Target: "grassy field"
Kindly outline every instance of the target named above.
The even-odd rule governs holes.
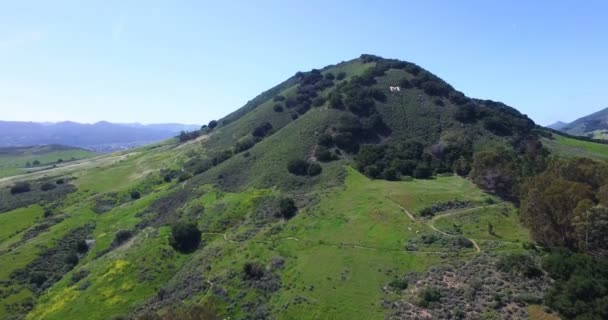
[[[70,161],[92,157],[95,153],[87,150],[76,148],[72,148],[60,146],[36,146],[38,147],[15,148],[0,148],[0,178],[44,169],[50,165],[55,164],[61,159],[63,161]],[[35,161],[39,161],[40,164],[32,167],[26,167],[27,162],[31,164]]]
[[[561,135],[553,134],[554,139],[543,138],[542,141],[547,148],[554,153],[564,156],[580,156],[593,158],[601,160],[608,160],[608,145],[570,138]]]

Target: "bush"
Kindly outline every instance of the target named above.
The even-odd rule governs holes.
[[[307,170],[307,174],[310,176],[314,176],[318,175],[322,172],[322,168],[319,164],[315,163],[310,163]]]
[[[196,224],[179,222],[173,225],[171,232],[170,244],[175,250],[180,252],[187,253],[195,251],[199,246],[201,242],[201,232],[198,228]]]
[[[308,170],[308,164],[306,161],[299,159],[295,159],[290,161],[289,161],[287,165],[287,168],[289,172],[295,175],[306,175]]]
[[[344,72],[339,72],[336,77],[336,80],[342,80],[346,78],[346,73]]]
[[[11,194],[15,194],[28,192],[31,191],[31,188],[29,183],[25,182],[17,182],[12,186],[10,190]]]
[[[141,193],[138,191],[133,191],[131,192],[130,193],[130,197],[135,200],[141,198]]]
[[[401,278],[395,278],[395,279],[390,282],[389,281],[389,286],[396,290],[403,290],[407,289],[408,285],[408,283],[407,279]]]
[[[432,175],[432,171],[430,167],[426,164],[422,163],[417,165],[413,172],[413,176],[418,179],[427,179],[431,177]]]
[[[282,105],[280,104],[276,104],[273,106],[273,110],[278,113],[280,113],[284,111],[284,109]]]
[[[115,247],[119,246],[128,240],[133,236],[133,234],[131,230],[122,229],[118,231],[117,231],[115,235],[114,239],[111,246]]]
[[[254,262],[248,262],[243,266],[244,278],[246,280],[257,280],[261,279],[264,275],[265,273],[265,269],[261,264]]]
[[[424,288],[424,289],[420,291],[418,298],[418,305],[424,308],[428,308],[432,302],[439,302],[441,297],[441,293],[438,289],[433,287],[428,287],[430,288]]]
[[[281,95],[275,95],[277,96],[273,97],[273,101],[277,102],[278,101],[284,101],[285,99],[285,97]]]
[[[56,182],[56,184],[60,185],[64,184],[64,179],[60,178],[62,179],[58,179]]]
[[[83,240],[79,240],[76,245],[76,251],[81,254],[83,254],[87,252],[89,248],[89,247],[86,242],[86,240],[82,239]]]
[[[41,191],[48,191],[56,188],[57,187],[54,183],[50,182],[45,182],[47,183],[43,183],[40,188]]]
[[[235,153],[239,153],[240,152],[245,151],[251,148],[255,145],[255,141],[253,138],[249,137],[249,138],[242,139],[237,142],[235,146]]]
[[[507,273],[512,273],[525,276],[529,278],[542,276],[543,273],[537,265],[533,258],[530,255],[522,253],[512,253],[500,257],[495,266],[501,271]]]
[[[334,143],[333,139],[331,135],[327,133],[324,133],[320,135],[318,140],[318,144],[325,147],[332,147]]]
[[[257,138],[262,138],[266,136],[272,131],[273,127],[269,122],[266,122],[258,126],[253,130],[252,135]]]
[[[293,217],[297,212],[297,208],[293,199],[289,198],[281,198],[279,202],[279,216],[285,219],[289,219]]]
[[[316,157],[318,161],[325,162],[327,162],[333,160],[333,156],[329,149],[323,146],[320,145],[316,147],[315,153],[315,157]]]
[[[218,122],[215,120],[213,120],[209,122],[208,127],[210,129],[214,129],[216,126],[217,128]]]

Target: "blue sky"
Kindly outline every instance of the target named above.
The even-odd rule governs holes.
[[[548,124],[557,120],[571,120],[608,106],[608,1],[277,1],[26,1],[0,0],[0,119],[6,120],[95,122],[101,120],[150,123],[164,122],[204,123],[233,111],[262,91],[274,86],[297,71],[318,68],[367,53],[414,62],[433,72],[469,96],[500,101],[517,108],[540,124]]]

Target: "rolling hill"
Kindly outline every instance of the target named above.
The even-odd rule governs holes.
[[[156,142],[174,137],[182,131],[196,130],[201,126],[195,125],[169,124],[153,124],[149,125],[133,124],[117,124],[103,121],[92,124],[84,124],[73,122],[43,123],[11,121],[0,121],[0,147],[19,147],[39,145],[51,145],[55,144],[83,148],[98,152],[114,151]]]
[[[0,147],[0,178],[3,177],[22,174],[37,171],[49,169],[68,162],[92,157],[96,153],[83,149],[58,145],[48,145],[46,146],[22,147]]]
[[[608,108],[606,108],[589,115],[582,117],[570,123],[564,124],[557,128],[552,128],[566,133],[571,135],[582,136],[595,139],[606,139],[608,131]]]
[[[363,54],[360,58],[297,74],[251,100],[244,107],[198,130],[167,141],[13,177],[0,178],[0,319],[156,319],[185,318],[189,311],[204,319],[313,319],[509,318],[517,319],[554,317],[545,311],[543,296],[551,285],[548,273],[538,272],[543,253],[535,243],[545,244],[536,230],[523,227],[519,204],[528,178],[544,172],[549,155],[564,157],[580,146],[544,131],[516,110],[498,102],[468,98],[435,75],[412,63]],[[608,154],[608,146],[591,142],[580,147],[599,155]]]

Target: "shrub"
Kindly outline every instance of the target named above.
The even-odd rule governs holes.
[[[299,159],[294,159],[290,161],[289,161],[287,165],[287,168],[289,172],[295,175],[306,175],[307,173],[308,168],[308,164],[306,161]]]
[[[116,232],[114,239],[111,246],[115,247],[119,246],[128,240],[133,236],[133,234],[131,230],[121,229]]]
[[[346,73],[344,72],[339,72],[336,77],[336,80],[342,80],[346,78]]]
[[[38,160],[34,160],[32,163],[32,165],[37,166],[41,164],[42,163]]]
[[[273,101],[277,102],[278,101],[284,101],[285,99],[286,98],[282,95],[275,95],[277,96],[273,97]]]
[[[253,136],[257,138],[262,138],[266,136],[272,131],[273,127],[269,122],[264,122],[266,123],[261,124],[254,129],[252,133]]]
[[[135,200],[141,198],[141,193],[138,191],[133,191],[131,192],[130,193],[130,197]]]
[[[329,72],[325,74],[325,79],[332,80],[336,79],[335,78],[334,74],[330,72]]]
[[[242,139],[237,142],[235,146],[235,153],[239,153],[240,152],[245,151],[251,148],[255,145],[255,141],[253,138],[249,137],[249,138]]]
[[[297,208],[293,199],[289,198],[281,198],[279,201],[279,216],[285,219],[289,219],[293,217],[297,212]]]
[[[418,298],[418,305],[425,308],[428,308],[432,302],[436,302],[440,301],[441,296],[441,292],[436,288],[432,287],[428,287],[420,291]]]
[[[87,252],[89,248],[89,247],[86,242],[86,240],[82,239],[78,241],[76,245],[76,251],[81,254],[83,254]]]
[[[332,137],[331,135],[327,133],[324,133],[320,135],[318,140],[318,144],[325,147],[329,147],[333,146],[334,142]],[[608,195],[606,198],[608,199]]]
[[[320,145],[316,147],[315,153],[315,157],[316,157],[318,161],[325,162],[333,160],[333,158],[332,154],[329,149],[323,146]]]
[[[201,232],[198,228],[196,224],[179,222],[173,225],[171,232],[170,244],[175,250],[180,252],[187,253],[192,252],[198,248],[201,242]]]
[[[29,183],[25,182],[17,182],[12,186],[10,190],[11,194],[15,194],[28,192],[31,191],[31,188]]]
[[[284,109],[282,105],[280,104],[276,104],[273,106],[273,110],[278,113],[280,113],[284,111]]]
[[[395,279],[390,282],[389,281],[389,286],[396,290],[403,290],[407,289],[408,285],[408,283],[407,279],[401,278],[395,278]]]
[[[50,182],[45,182],[47,183],[43,183],[40,188],[41,191],[48,191],[56,188],[57,187],[54,183]]]
[[[418,179],[426,179],[431,177],[432,175],[432,171],[430,167],[426,164],[424,163],[419,163],[413,172],[413,176]]]
[[[217,128],[218,122],[215,120],[213,120],[209,122],[208,127],[210,129],[214,129],[216,126]]]
[[[62,179],[58,179],[56,182],[56,184],[60,185],[63,184],[64,184],[64,179],[60,178]]]
[[[522,275],[529,278],[534,277],[540,277],[543,273],[537,265],[533,258],[530,255],[522,253],[512,253],[500,257],[495,266],[501,271],[507,273],[511,273],[515,274]]]
[[[307,174],[310,176],[314,176],[318,175],[322,172],[322,168],[319,164],[315,163],[310,163],[307,170]]]
[[[407,78],[403,78],[399,81],[399,85],[401,89],[408,89],[412,88],[412,84],[410,82]]]
[[[257,280],[261,279],[264,275],[265,273],[265,269],[261,264],[254,262],[248,262],[243,265],[244,278],[246,280]]]

